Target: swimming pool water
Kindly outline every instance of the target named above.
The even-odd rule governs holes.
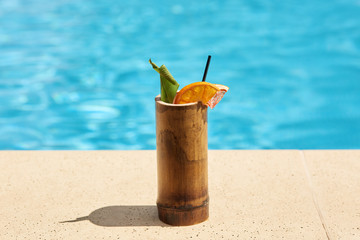
[[[165,64],[182,87],[194,81],[201,81],[207,55],[213,55],[206,81],[228,85],[230,90],[214,110],[209,110],[209,149],[299,149],[360,148],[360,1],[340,0],[329,1],[311,0],[300,1],[209,1],[202,3],[194,1],[115,1],[73,0],[55,1],[33,0],[1,0],[0,8],[0,149],[155,149],[155,131],[154,98],[159,92],[159,76],[148,63],[150,56],[157,65]]]

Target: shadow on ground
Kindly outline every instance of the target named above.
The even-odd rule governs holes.
[[[74,220],[63,221],[59,223],[71,223],[88,220],[92,223],[99,226],[112,227],[138,226],[161,226],[166,227],[168,225],[160,221],[157,214],[157,206],[108,206],[106,207],[100,208],[92,212],[87,216],[77,218]]]

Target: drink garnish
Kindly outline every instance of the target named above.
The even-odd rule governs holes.
[[[170,73],[164,64],[159,67],[149,59],[149,62],[156,71],[160,74],[161,92],[161,101],[168,103],[173,103],[176,94],[179,87],[178,83]]]
[[[204,105],[217,93],[215,92],[221,91],[216,86],[210,83],[206,82],[196,82],[186,86],[179,91],[176,96],[173,103],[176,104],[181,104],[195,102],[201,101]]]

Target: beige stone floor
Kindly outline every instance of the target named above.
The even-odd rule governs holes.
[[[290,150],[250,151],[232,150],[230,151],[209,151],[209,170],[210,216],[209,220],[197,225],[185,227],[171,227],[159,221],[155,204],[156,198],[156,151],[0,151],[0,239],[174,239],[353,239],[360,239],[360,151],[306,151]]]

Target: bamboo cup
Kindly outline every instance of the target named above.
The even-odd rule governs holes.
[[[208,177],[208,153],[207,130],[207,106],[202,105],[200,102],[187,104],[169,104],[160,100],[160,97],[156,97],[156,128],[157,158],[158,192],[157,201],[158,213],[160,220],[170,225],[183,226],[196,224],[204,221],[208,219],[209,215]]]

